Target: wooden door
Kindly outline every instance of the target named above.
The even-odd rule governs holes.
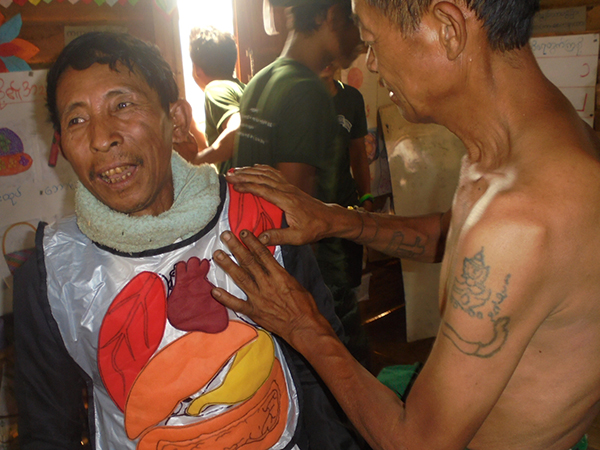
[[[238,62],[236,70],[238,77],[242,82],[247,83],[258,71],[272,62],[279,56],[283,48],[287,34],[283,8],[274,8],[275,24],[278,34],[271,36],[266,33],[263,20],[263,0],[234,0],[234,32],[238,42]]]

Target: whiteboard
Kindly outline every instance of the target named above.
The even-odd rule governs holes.
[[[40,220],[51,222],[74,211],[74,193],[76,177],[69,164],[63,157],[59,156],[56,166],[50,167],[49,162],[53,131],[45,105],[46,98],[45,81],[46,71],[0,73],[0,237],[4,240],[6,252],[10,253],[32,246],[34,233],[29,226],[10,227],[16,223],[26,222],[36,227]],[[8,265],[4,256],[0,260],[0,315],[12,311],[11,295],[12,279]]]
[[[574,106],[581,118],[592,127],[594,123],[595,105],[595,97],[599,52],[599,34],[580,34],[582,35],[559,36],[534,38],[530,40],[530,45],[542,71],[549,80],[558,87]]]

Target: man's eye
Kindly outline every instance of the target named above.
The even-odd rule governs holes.
[[[131,102],[121,102],[117,104],[117,109],[123,109],[131,105]]]
[[[68,126],[71,126],[79,124],[83,122],[83,118],[79,117],[75,117],[77,118],[73,118],[68,121]]]

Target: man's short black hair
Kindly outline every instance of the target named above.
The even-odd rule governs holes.
[[[494,50],[507,51],[521,48],[527,44],[531,34],[532,23],[534,14],[539,10],[541,0],[463,0],[467,7],[474,11],[479,19],[484,23],[490,45]],[[367,4],[376,8],[385,16],[398,25],[405,34],[411,33],[417,29],[421,21],[422,16],[431,4],[431,0],[364,0]]]
[[[218,79],[226,79],[232,77],[237,60],[237,46],[233,36],[229,33],[221,31],[214,27],[194,27],[190,34],[190,56],[193,63],[201,69],[207,76]]]
[[[101,64],[107,64],[111,70],[117,71],[118,62],[131,72],[142,76],[152,90],[158,93],[161,105],[168,115],[170,111],[170,105],[178,100],[179,92],[174,75],[169,65],[164,59],[156,46],[125,33],[103,32],[90,32],[78,37],[68,44],[59,55],[47,75],[47,105],[54,129],[60,132],[60,121],[58,115],[56,100],[56,93],[58,82],[61,76],[67,69],[84,70],[96,63]]]
[[[326,17],[328,11],[334,4],[341,3],[347,13],[349,21],[352,13],[351,6],[351,0],[321,0],[316,1],[295,2],[292,7],[291,12],[293,19],[293,29],[301,33],[309,34],[317,30]]]

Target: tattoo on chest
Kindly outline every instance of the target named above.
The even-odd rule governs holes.
[[[488,358],[500,351],[508,338],[510,317],[502,315],[502,304],[508,295],[508,287],[511,275],[507,274],[504,279],[503,287],[497,292],[488,285],[488,278],[492,269],[485,264],[484,247],[473,258],[464,258],[462,274],[454,279],[449,295],[449,306],[457,309],[470,317],[465,321],[461,320],[462,325],[460,329],[443,320],[442,332],[462,353],[483,358]],[[486,330],[485,337],[479,338],[471,337],[469,323],[481,331],[482,321]]]

